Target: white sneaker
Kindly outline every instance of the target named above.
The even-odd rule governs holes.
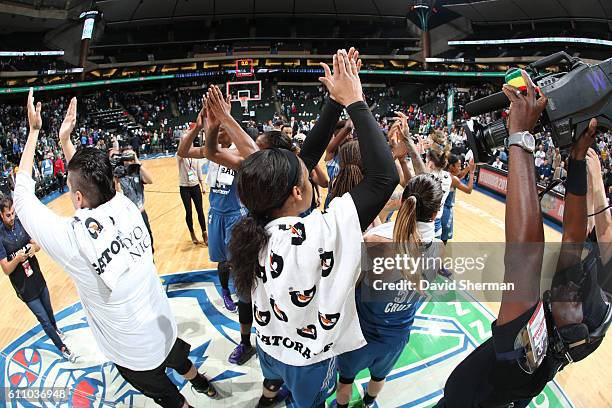
[[[63,357],[72,363],[75,363],[77,358],[77,356],[72,352],[65,346],[64,346],[61,351]]]

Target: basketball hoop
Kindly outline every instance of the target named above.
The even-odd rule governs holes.
[[[238,98],[241,106],[243,108],[244,114],[248,114],[248,104],[249,98],[244,96],[241,96]]]

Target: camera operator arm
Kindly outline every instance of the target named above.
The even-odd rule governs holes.
[[[506,249],[504,260],[504,282],[514,284],[514,290],[504,291],[500,308],[497,325],[499,326],[512,321],[522,315],[536,304],[539,298],[539,286],[542,263],[544,238],[542,218],[536,183],[533,176],[535,169],[532,154],[518,146],[512,145],[509,150],[507,194],[505,221]],[[527,95],[523,95],[511,86],[504,85],[504,92],[512,103],[508,123],[511,133],[522,131],[531,131],[546,105],[546,97],[536,100],[533,84],[527,79]],[[529,78],[523,71],[523,76]]]

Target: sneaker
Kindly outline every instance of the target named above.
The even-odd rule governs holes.
[[[227,310],[233,313],[237,313],[237,307],[230,295],[230,294],[229,290],[222,290],[222,296],[224,303],[225,306]]]
[[[65,333],[58,328],[56,328],[56,332],[58,336],[59,336],[61,340],[65,340],[67,336],[66,335]]]
[[[283,385],[272,402],[266,403],[262,403],[261,399],[259,400],[257,405],[256,408],[270,408],[282,403],[290,399],[291,397],[291,392],[284,386]]]
[[[450,279],[452,276],[452,271],[449,270],[443,267],[438,271],[438,273],[439,275],[446,278]]]
[[[192,384],[192,389],[199,393],[204,394],[208,397],[210,398],[214,398],[218,397],[218,394],[215,388],[210,381],[206,379],[207,386],[205,387],[195,386],[197,385]],[[198,373],[197,375],[205,378],[203,374]]]
[[[75,363],[77,358],[78,357],[65,346],[64,345],[61,349],[62,356],[66,359],[72,363]]]
[[[242,365],[248,361],[255,353],[255,348],[252,346],[247,346],[241,343],[233,350],[228,359],[228,362],[232,364]]]

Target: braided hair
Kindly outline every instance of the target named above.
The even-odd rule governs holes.
[[[348,192],[354,187],[362,181],[364,177],[362,167],[360,151],[358,141],[350,141],[343,144],[339,150],[339,171],[337,175],[334,179],[330,191],[331,198],[339,197]]]

